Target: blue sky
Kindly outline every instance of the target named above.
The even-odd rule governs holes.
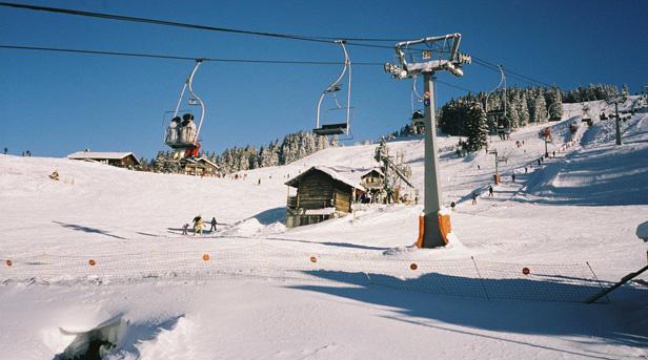
[[[458,32],[463,35],[460,51],[538,81],[568,89],[599,83],[621,85],[627,82],[633,94],[641,91],[648,79],[646,35],[647,31],[648,0],[605,1],[601,0],[491,1],[309,1],[224,1],[190,0],[186,1],[70,0],[66,1],[24,1],[20,3],[243,30],[334,38],[371,38],[409,40]],[[139,157],[151,158],[163,149],[164,112],[174,108],[183,84],[194,63],[190,61],[19,50],[0,48],[0,110],[4,118],[0,138],[0,149],[6,146],[13,155],[28,150],[34,155],[60,157],[85,148],[97,151],[133,151]],[[59,48],[224,59],[276,60],[306,62],[342,62],[339,45],[280,39],[48,13],[0,6],[0,45]],[[340,65],[297,65],[238,62],[207,62],[200,69],[193,85],[207,105],[207,115],[201,133],[203,149],[220,153],[226,148],[249,145],[262,146],[289,133],[315,127],[317,101],[322,90],[339,75]],[[405,125],[411,114],[410,93],[411,81],[391,79],[378,64],[395,61],[391,48],[348,46],[352,63],[371,63],[377,65],[353,65],[352,107],[352,141],[374,140]],[[498,73],[480,64],[466,66],[461,79],[446,73],[438,73],[437,106],[468,91],[490,91],[500,82]],[[508,74],[507,86],[532,85]],[[376,43],[391,47],[393,42]]]

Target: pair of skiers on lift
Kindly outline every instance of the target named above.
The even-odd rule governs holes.
[[[166,142],[170,144],[180,143],[183,144],[192,144],[196,141],[197,129],[193,115],[189,113],[185,113],[181,119],[178,115],[172,119],[167,129],[167,133]]]
[[[177,116],[172,119],[168,127],[165,142],[172,147],[179,147],[176,145],[187,145],[185,152],[185,157],[190,158],[198,156],[200,151],[200,143],[196,141],[197,131],[196,125],[194,121],[194,115],[187,113],[181,118]]]

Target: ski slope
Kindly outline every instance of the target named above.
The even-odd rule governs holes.
[[[614,145],[614,121],[595,121],[592,128],[582,124],[573,138],[566,128],[582,118],[577,109],[566,109],[564,120],[552,124],[553,142],[546,145],[551,156],[538,165],[546,144],[537,134],[544,125],[518,130],[506,142],[493,137],[490,147],[508,159],[497,166],[504,182],[496,186],[493,198],[483,192],[494,179],[495,157],[483,151],[459,159],[452,151],[440,152],[440,175],[444,205],[458,203],[451,217],[454,239],[445,249],[414,249],[422,205],[401,204],[358,206],[354,214],[323,223],[287,230],[283,223],[287,192],[286,181],[312,166],[330,166],[352,179],[374,166],[374,144],[327,149],[285,166],[251,170],[239,177],[213,178],[134,172],[101,165],[56,158],[35,158],[0,155],[0,201],[3,205],[0,276],[0,359],[61,359],[87,345],[89,333],[100,334],[117,346],[102,351],[105,359],[463,359],[486,358],[511,359],[627,359],[648,357],[648,288],[634,281],[609,295],[609,302],[591,305],[575,302],[503,299],[456,296],[393,286],[401,282],[433,286],[434,273],[395,272],[393,264],[498,264],[520,269],[525,266],[563,270],[574,264],[590,266],[602,284],[609,284],[646,265],[646,245],[635,236],[636,227],[648,218],[648,115],[639,113],[622,124],[623,146]],[[214,266],[227,266],[227,275],[185,276],[176,280],[168,276],[123,279],[113,274],[132,274],[129,259],[139,259],[142,269],[152,262],[157,275],[180,272],[177,255],[212,253]],[[414,185],[423,193],[423,137],[387,143],[392,155],[398,154],[412,168]],[[263,276],[243,273],[261,258],[266,269],[281,271],[298,259],[316,255],[318,263],[303,276],[289,277],[285,271]],[[202,236],[181,236],[181,226],[199,214],[208,221],[213,216],[219,220],[219,231]],[[36,259],[57,259],[56,265],[25,279],[24,275],[31,267],[42,269]],[[85,259],[98,259],[102,276],[89,275]],[[468,293],[482,286],[471,278],[458,276]],[[439,137],[439,148],[450,149],[459,139]],[[489,283],[514,282],[503,274],[488,275]],[[373,279],[368,285],[354,278],[358,265],[366,269],[359,275]],[[56,168],[62,178],[56,183],[47,177]],[[67,265],[66,259],[84,259],[82,265]],[[471,204],[470,193],[481,192],[476,205]]]

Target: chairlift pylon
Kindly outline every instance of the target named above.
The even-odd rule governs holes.
[[[200,132],[204,121],[206,109],[203,100],[193,91],[193,81],[197,72],[203,61],[202,59],[197,59],[191,72],[184,84],[182,89],[175,109],[173,113],[172,119],[166,129],[165,136],[165,144],[175,150],[181,151],[185,150],[185,155],[189,157],[197,155],[200,145],[198,141]],[[194,115],[190,112],[185,113],[182,117],[179,116],[180,108],[183,103],[187,89],[191,97],[187,101],[189,105],[201,106],[200,118],[198,122],[194,122]]]
[[[324,136],[333,135],[350,134],[350,128],[351,80],[351,65],[348,53],[343,40],[339,40],[335,42],[341,45],[344,55],[344,66],[338,78],[324,89],[321,94],[318,102],[316,122],[316,127],[312,130],[315,134]],[[336,107],[328,110],[345,110],[345,122],[340,122],[322,123],[321,117],[322,113],[321,109],[325,98],[331,97]],[[341,104],[339,99],[337,98],[336,93],[341,91],[343,86],[342,81],[345,76],[347,81],[346,92],[346,104]]]

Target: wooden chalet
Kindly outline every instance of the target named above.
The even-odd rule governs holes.
[[[119,167],[131,168],[140,165],[140,162],[132,152],[102,152],[80,151],[69,155],[66,158],[73,160],[79,160],[106,164]]]
[[[361,183],[363,187],[370,191],[373,190],[379,190],[384,187],[384,183],[385,175],[378,169],[375,168],[368,171],[361,176]]]
[[[184,172],[186,175],[203,176],[215,176],[219,169],[218,165],[204,157],[201,157],[193,159],[186,159],[184,167]]]
[[[285,183],[288,186],[297,189],[295,196],[288,196],[287,206],[286,225],[289,228],[316,223],[346,214],[351,213],[354,200],[358,194],[366,191],[364,187],[342,176],[332,168],[316,166],[310,168],[301,174]]]

